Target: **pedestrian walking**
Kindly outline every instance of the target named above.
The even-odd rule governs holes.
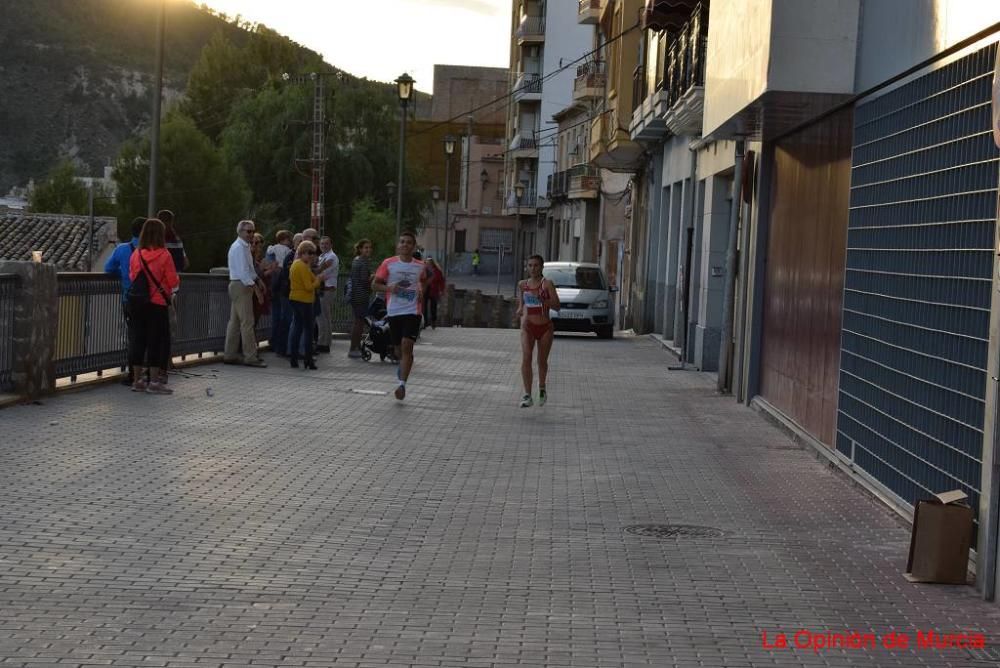
[[[521,343],[522,351],[521,372],[524,391],[519,407],[529,407],[533,405],[532,394],[533,375],[532,362],[534,348],[536,343],[538,348],[537,360],[539,384],[539,406],[543,406],[547,400],[546,384],[548,369],[548,359],[554,337],[554,329],[549,314],[550,310],[560,310],[560,304],[557,292],[551,280],[543,277],[544,259],[539,255],[532,255],[527,260],[528,278],[519,282],[517,292],[517,315],[521,321]]]
[[[334,311],[337,295],[337,284],[340,261],[333,249],[330,236],[325,236],[320,239],[320,254],[318,259],[321,266],[325,266],[320,275],[321,281],[320,305],[321,311],[317,321],[319,330],[317,352],[329,353],[332,340],[332,331]]]
[[[253,292],[261,290],[260,281],[253,264],[250,242],[255,232],[255,223],[251,220],[241,220],[237,226],[237,238],[230,247],[228,254],[228,264],[230,279],[228,291],[231,305],[224,350],[224,364],[242,364],[255,367],[266,367],[266,363],[259,357],[254,329],[253,308]],[[242,356],[239,352],[242,343]]]
[[[356,243],[354,248],[355,256],[352,262],[349,279],[349,299],[351,306],[353,318],[349,354],[349,358],[361,358],[360,342],[371,297],[371,257],[373,246],[369,239],[362,239]]]
[[[397,349],[396,356],[400,360],[397,372],[398,386],[393,394],[397,400],[404,400],[406,392],[406,384],[413,366],[413,347],[420,334],[422,305],[427,278],[423,262],[413,257],[416,241],[415,235],[409,231],[405,231],[399,236],[396,256],[384,260],[376,272],[373,288],[376,292],[385,292],[387,299],[387,314],[392,342]]]
[[[122,381],[123,385],[131,386],[133,382],[133,369],[129,352],[131,348],[131,317],[128,306],[128,292],[131,285],[130,270],[130,260],[133,253],[139,246],[139,237],[146,219],[142,217],[137,217],[132,220],[131,227],[131,240],[118,245],[106,262],[104,268],[105,272],[119,277],[122,289],[121,301],[123,316],[123,321],[125,325],[124,339],[127,353],[126,352],[128,374]]]
[[[133,391],[155,394],[172,394],[171,390],[161,380],[161,373],[168,363],[170,330],[167,308],[179,286],[179,278],[169,252],[165,246],[165,226],[157,219],[149,219],[143,225],[139,238],[138,249],[132,253],[129,262],[129,274],[131,282],[129,290],[129,306],[133,323],[130,353],[133,370]],[[149,366],[149,382],[145,380],[147,362]]]
[[[318,367],[314,363],[312,329],[315,318],[313,307],[316,297],[316,291],[322,279],[312,271],[311,266],[316,253],[316,246],[310,241],[302,241],[298,247],[296,257],[290,268],[290,299],[293,315],[289,345],[290,367],[298,368],[298,357],[302,349],[304,368],[314,370]]]
[[[438,303],[446,288],[444,273],[434,259],[429,257],[426,261],[428,278],[423,307],[424,327],[430,326],[432,329],[436,329],[436,323],[438,315]]]
[[[472,262],[473,274],[477,276],[479,275],[479,269],[481,260],[480,253],[479,249],[477,248],[473,251],[472,258]]]

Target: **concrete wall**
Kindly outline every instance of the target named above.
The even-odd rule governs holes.
[[[824,93],[849,93],[854,91],[854,74],[860,0],[713,0],[710,9],[704,124],[704,135],[710,135],[768,91]]]
[[[969,36],[1000,21],[1000,3],[993,0],[864,0],[862,4],[855,87],[857,92],[863,91],[905,70]]]
[[[505,68],[496,68],[453,65],[434,65],[434,87],[430,118],[434,121],[444,121],[454,118],[464,121],[464,115],[469,110],[480,106],[487,102],[504,96],[508,91],[509,70]],[[475,112],[476,123],[505,123],[505,105],[496,105]]]

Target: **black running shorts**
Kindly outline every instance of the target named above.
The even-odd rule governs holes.
[[[422,324],[422,317],[418,315],[409,315],[392,316],[388,318],[392,344],[398,347],[401,343],[403,338],[407,338],[416,341],[419,337]]]

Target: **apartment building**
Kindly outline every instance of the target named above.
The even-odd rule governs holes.
[[[503,213],[517,220],[517,232],[514,242],[515,272],[519,275],[527,254],[549,251],[547,243],[551,236],[546,186],[556,167],[555,150],[557,131],[552,117],[565,107],[568,91],[572,90],[575,68],[568,65],[593,49],[593,31],[577,21],[577,4],[563,0],[515,0],[512,10],[510,64],[511,82],[507,121],[507,139],[505,157],[505,191]]]

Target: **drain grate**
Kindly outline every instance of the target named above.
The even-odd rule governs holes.
[[[717,538],[726,536],[726,532],[716,528],[704,526],[688,525],[645,524],[628,526],[623,530],[627,533],[639,536],[665,539],[666,538]]]

